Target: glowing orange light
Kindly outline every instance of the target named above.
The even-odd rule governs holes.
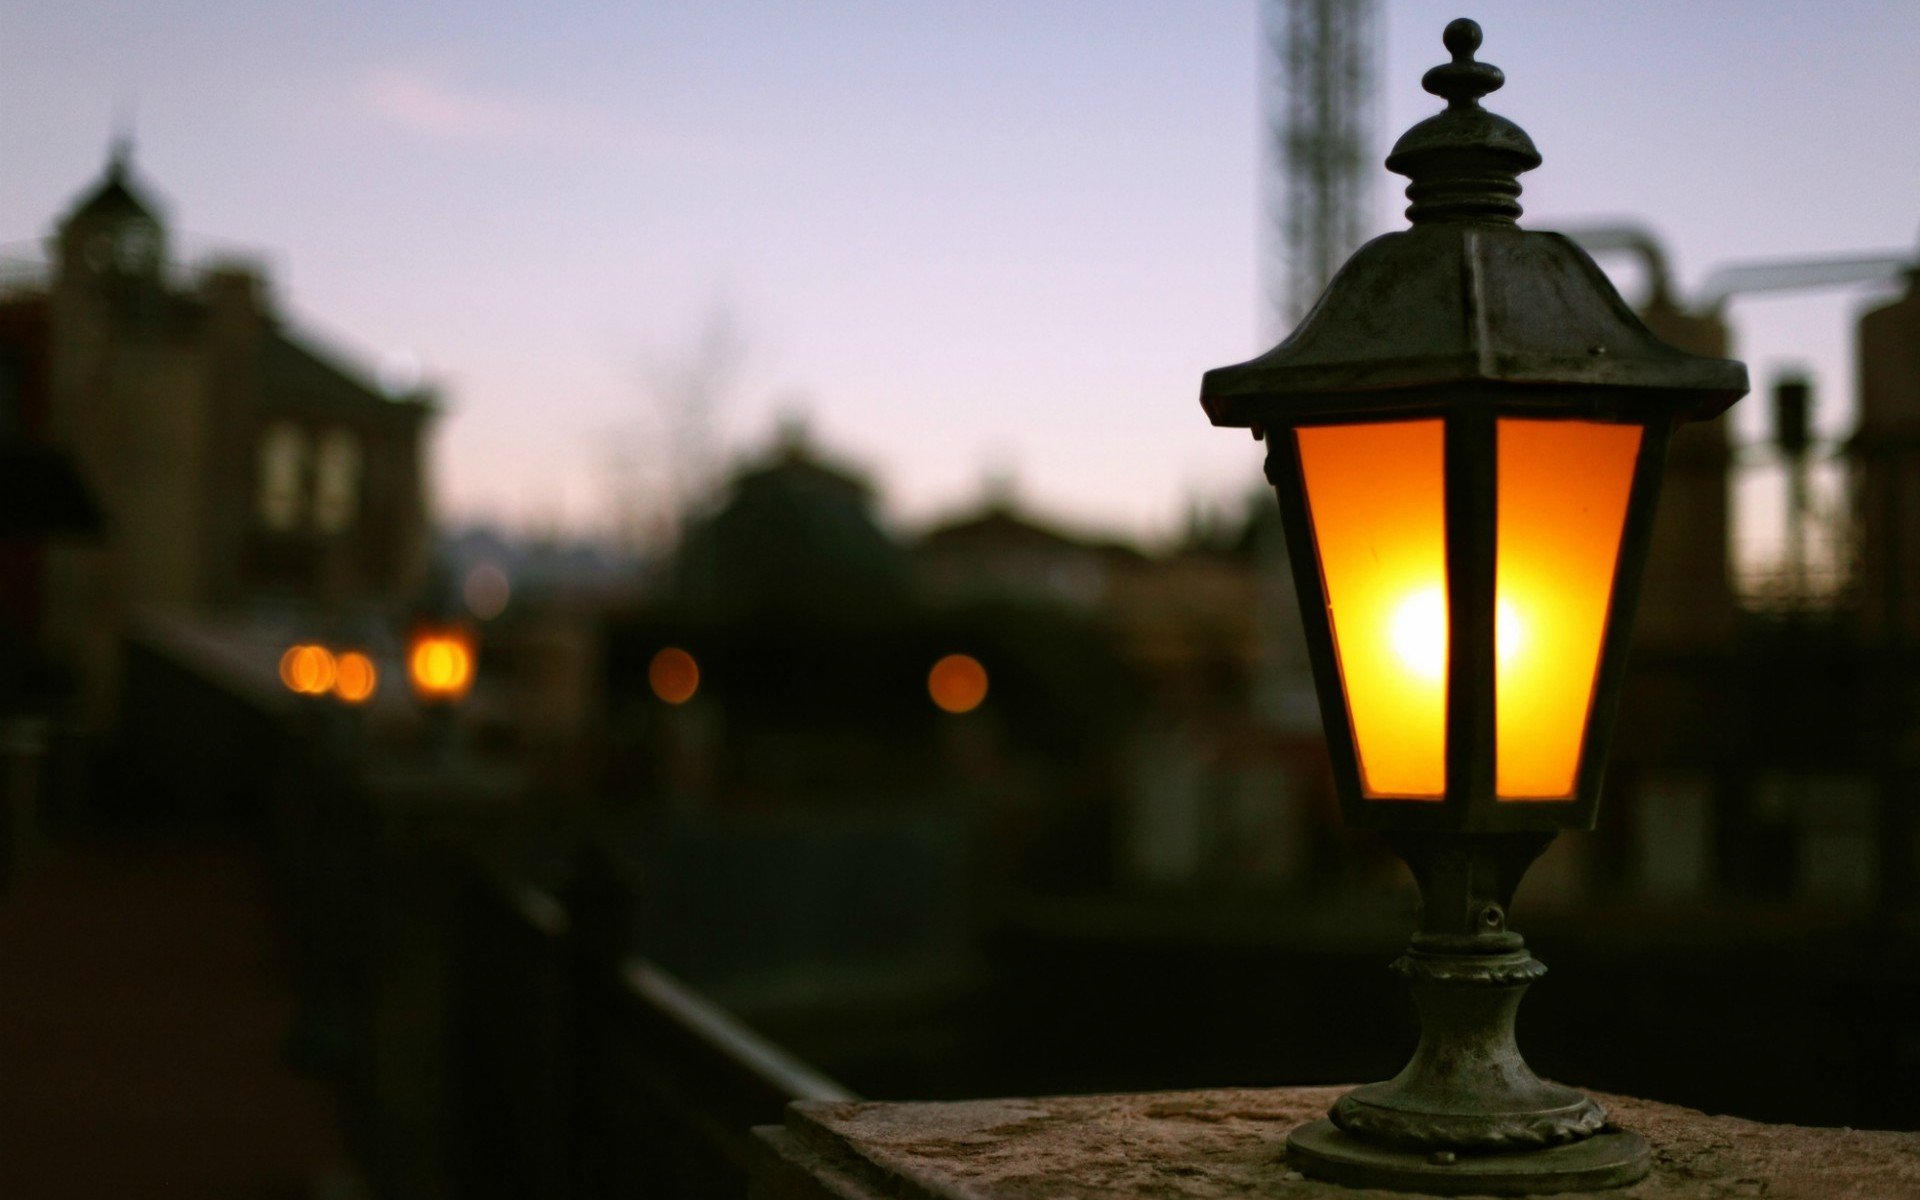
[[[976,659],[966,654],[950,654],[937,661],[929,673],[927,686],[930,697],[937,707],[950,714],[962,714],[972,711],[984,701],[988,690],[988,676],[984,666]]]
[[[297,644],[288,648],[280,659],[279,672],[283,684],[296,694],[317,696],[326,694],[334,685],[337,668],[335,657],[325,647],[315,644]]]
[[[1442,422],[1433,420],[1305,428],[1296,435],[1339,667],[1367,797],[1437,800],[1446,790],[1445,738],[1449,644]],[[1498,422],[1495,620],[1495,794],[1504,800],[1569,799],[1578,773],[1641,432],[1637,426],[1593,422],[1503,419]]]
[[[698,689],[700,677],[698,665],[690,653],[676,647],[667,647],[657,652],[650,661],[648,672],[649,685],[658,698],[671,705],[680,705],[692,698]]]
[[[1523,615],[1524,639],[1509,647],[1516,635],[1496,625],[1496,791],[1502,799],[1565,799],[1572,795],[1582,753],[1641,431],[1639,427],[1592,422],[1503,419],[1498,422],[1498,499],[1496,592],[1500,603]]]
[[[370,657],[358,651],[348,651],[337,656],[335,677],[332,690],[337,698],[350,705],[359,705],[371,700],[378,688],[378,670]]]
[[[1404,667],[1424,680],[1435,683],[1444,679],[1448,649],[1447,612],[1444,589],[1435,585],[1410,594],[1395,607],[1389,629],[1392,648]],[[1501,595],[1496,602],[1496,643],[1498,660],[1503,666],[1512,660],[1526,644],[1526,626],[1518,611],[1507,597]]]
[[[1446,680],[1448,657],[1442,421],[1430,420],[1299,429],[1297,440],[1339,664],[1366,794],[1373,797],[1438,799],[1445,791]]]
[[[474,656],[470,641],[461,633],[442,631],[419,634],[414,638],[408,657],[409,678],[416,693],[423,701],[455,701],[465,696],[472,686],[474,674]]]

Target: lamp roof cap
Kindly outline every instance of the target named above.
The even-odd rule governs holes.
[[[1482,37],[1476,23],[1462,18],[1448,25],[1444,37],[1453,61],[1427,71],[1423,84],[1449,107],[1407,130],[1386,160],[1387,168],[1408,176],[1411,228],[1376,238],[1353,253],[1288,339],[1255,360],[1206,372],[1201,404],[1215,425],[1260,428],[1432,407],[1441,391],[1453,397],[1464,384],[1483,402],[1521,401],[1536,409],[1615,411],[1620,401],[1667,410],[1680,420],[1714,417],[1748,391],[1744,363],[1685,353],[1659,339],[1642,323],[1587,254],[1563,235],[1519,229],[1518,175],[1542,162],[1528,135],[1515,124],[1480,107],[1479,99],[1505,81],[1499,68],[1472,59]]]
[[[1407,215],[1415,224],[1437,220],[1513,221],[1520,215],[1518,175],[1541,165],[1542,159],[1527,133],[1512,121],[1481,108],[1480,98],[1504,85],[1504,74],[1497,66],[1473,60],[1483,37],[1478,24],[1462,17],[1448,24],[1442,39],[1453,60],[1429,70],[1421,80],[1426,91],[1447,100],[1447,108],[1410,128],[1397,142],[1385,162],[1388,169],[1409,177]]]

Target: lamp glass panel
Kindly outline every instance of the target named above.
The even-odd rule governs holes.
[[[1438,419],[1299,428],[1296,438],[1342,684],[1356,746],[1364,794],[1370,798],[1439,800],[1445,792],[1446,692],[1448,653],[1443,422]]]
[[[1495,637],[1496,649],[1496,792],[1501,800],[1562,800],[1572,798],[1582,753],[1642,431],[1637,425],[1503,418],[1498,423],[1498,499]]]

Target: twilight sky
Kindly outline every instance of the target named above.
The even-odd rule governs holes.
[[[989,470],[1011,472],[1028,500],[1071,521],[1153,533],[1173,528],[1191,496],[1229,496],[1257,479],[1258,448],[1242,434],[1209,428],[1195,403],[1200,372],[1261,350],[1259,36],[1253,0],[631,0],[621,3],[315,3],[311,0],[157,0],[0,4],[0,244],[36,238],[98,171],[117,110],[134,110],[137,173],[165,198],[188,251],[225,248],[264,257],[293,320],[376,366],[418,361],[450,401],[435,453],[444,514],[602,529],[635,465],[658,461],[657,382],[686,359],[715,311],[728,312],[747,350],[715,421],[728,452],[763,443],[781,412],[803,411],[817,437],[874,471],[896,520],[914,522],[969,502]],[[1920,4],[1711,0],[1665,5],[1386,2],[1378,151],[1439,103],[1418,89],[1451,16],[1474,15],[1509,83],[1488,102],[1532,133],[1546,164],[1524,179],[1528,226],[1629,216],[1663,235],[1684,287],[1730,260],[1912,248],[1920,231]],[[1877,293],[1854,289],[1733,304],[1739,347],[1761,388],[1788,362],[1813,367],[1826,426],[1845,428],[1853,315]],[[1379,172],[1377,230],[1400,227],[1400,178]],[[1762,405],[1748,400],[1739,428],[1758,433]]]

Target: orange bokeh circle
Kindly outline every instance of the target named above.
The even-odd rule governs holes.
[[[927,685],[929,694],[936,706],[950,714],[964,714],[977,708],[985,699],[988,689],[988,676],[983,664],[968,654],[950,654],[937,661],[929,673]]]
[[[333,691],[337,698],[350,705],[358,705],[370,701],[378,689],[378,671],[371,657],[359,651],[348,651],[337,656]]]
[[[680,705],[691,699],[699,688],[700,676],[697,661],[685,650],[675,647],[665,647],[655,654],[650,662],[648,670],[648,682],[655,695],[667,704]]]
[[[297,644],[288,648],[280,660],[279,675],[284,685],[296,694],[316,696],[323,695],[333,688],[337,671],[337,663],[331,652],[318,644]]]
[[[454,700],[463,697],[471,688],[474,672],[474,659],[470,643],[463,637],[443,634],[428,634],[415,638],[408,657],[409,677],[417,694],[424,700]]]

